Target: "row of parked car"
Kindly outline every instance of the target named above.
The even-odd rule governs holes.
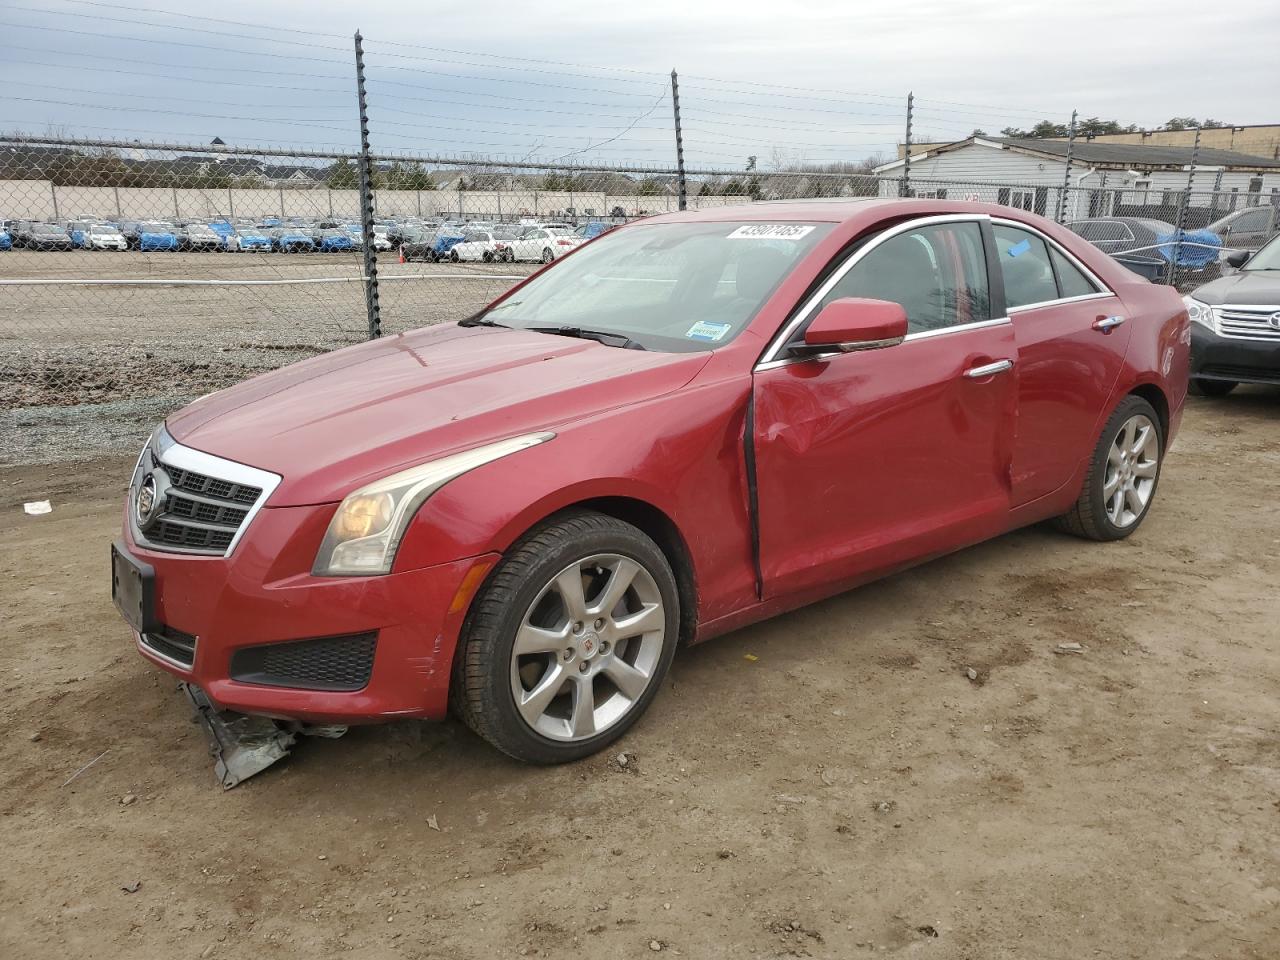
[[[336,252],[363,249],[364,240],[361,224],[332,218],[220,218],[181,221],[127,220],[86,216],[55,221],[0,220],[0,249],[125,251]],[[530,260],[548,262],[613,226],[599,221],[579,226],[565,222],[526,221],[518,223],[408,219],[375,221],[372,241],[375,251],[401,250],[405,260],[500,261]]]
[[[1180,276],[1187,279],[1217,276],[1221,264],[1244,252],[1257,250],[1280,231],[1280,209],[1267,205],[1235,211],[1201,229],[1179,230],[1175,225],[1162,220],[1140,217],[1097,217],[1069,222],[1067,227],[1143,277],[1156,282],[1163,281],[1175,261]]]
[[[577,226],[562,222],[530,222],[509,224],[474,221],[463,224],[450,222],[431,226],[409,226],[401,231],[400,251],[403,261],[502,262],[528,261],[548,263],[562,256],[583,243],[613,228],[617,224],[597,221]]]

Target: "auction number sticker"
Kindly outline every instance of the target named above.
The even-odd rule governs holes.
[[[739,227],[728,235],[728,239],[787,240],[798,240],[814,230],[814,226],[810,225],[788,224],[748,224]]]

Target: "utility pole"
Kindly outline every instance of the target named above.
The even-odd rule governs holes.
[[[367,104],[362,43],[362,36],[357,29],[354,39],[360,132],[360,153],[358,163],[361,220],[363,240],[363,262],[369,339],[375,339],[381,336],[381,323],[378,293],[376,256],[373,227],[374,205],[367,110]]]
[[[673,69],[671,73],[671,86],[677,159],[678,191],[678,209],[683,212],[687,207],[687,193],[680,112],[677,70]]]
[[[906,124],[904,142],[904,161],[903,176],[899,186],[899,197],[910,197],[910,171],[912,136],[913,106],[914,101],[913,92],[909,92],[907,99]]]
[[[1061,224],[1066,217],[1067,199],[1072,168],[1073,151],[1077,122],[1077,111],[1073,110],[1068,130],[1063,187],[1060,194],[1056,221]]]

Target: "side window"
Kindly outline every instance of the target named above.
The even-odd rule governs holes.
[[[1053,265],[1058,281],[1061,296],[1065,298],[1083,296],[1099,292],[1094,283],[1090,280],[1061,253],[1055,248],[1050,247],[1050,253]]]
[[[860,261],[849,270],[824,298],[819,308],[832,300],[853,297],[884,300],[901,304],[907,313],[910,333],[917,333],[990,319],[990,304],[984,251],[980,226],[973,221],[924,226],[893,237],[877,245]]]
[[[993,225],[998,255],[1004,277],[1007,307],[1011,308],[1058,299],[1057,287],[1045,242],[1037,236],[1021,229],[1002,225]]]

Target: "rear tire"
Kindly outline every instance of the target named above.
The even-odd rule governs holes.
[[[1093,452],[1081,494],[1072,509],[1054,520],[1059,528],[1074,535],[1099,541],[1111,541],[1127,537],[1140,526],[1154,500],[1163,460],[1164,438],[1158,415],[1149,402],[1135,395],[1129,395],[1118,405],[1105,426]]]
[[[1224,397],[1229,394],[1237,387],[1238,383],[1233,381],[1192,378],[1190,382],[1190,389],[1193,394],[1204,397],[1212,397],[1217,398]]]
[[[550,248],[544,248],[541,255],[541,262],[545,264],[552,262],[554,257],[553,252]]]
[[[452,250],[454,251],[450,251],[449,258],[451,262],[456,263],[460,262],[460,257],[456,250]]]
[[[679,594],[670,565],[659,547],[638,528],[605,514],[585,511],[566,514],[529,532],[506,554],[477,597],[466,620],[455,660],[451,704],[470,728],[502,752],[527,763],[550,764],[573,761],[595,753],[617,739],[637,721],[659,691],[679,640]]]

